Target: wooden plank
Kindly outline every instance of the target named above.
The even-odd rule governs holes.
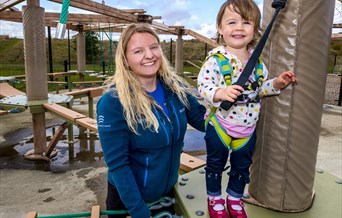
[[[26,217],[27,218],[37,218],[37,214],[38,216],[37,212],[33,211],[32,211],[28,213]]]
[[[15,88],[7,83],[0,83],[0,97],[2,98],[10,96],[19,95],[25,95],[25,93]]]
[[[67,82],[59,81],[47,81],[48,84],[57,85],[64,85],[69,84]]]
[[[97,132],[98,132],[97,125],[97,124],[96,120],[89,117],[84,118],[78,119],[76,121],[77,126],[78,125],[84,127],[92,131]]]
[[[81,95],[84,96],[89,94],[90,90],[91,89],[80,89],[82,90],[78,90],[64,93],[64,94],[69,95],[76,97]]]
[[[74,1],[70,1],[70,6],[74,7],[93,12],[112,17],[120,19],[122,19],[122,22],[125,22],[129,23],[133,22],[137,22],[138,20],[136,16],[118,9],[99,3],[87,0],[72,0]],[[53,2],[61,3],[64,1],[62,0],[49,0]]]
[[[102,80],[98,80],[96,81],[75,81],[72,83],[77,84],[101,84],[104,82]]]
[[[103,89],[105,88],[101,87],[96,87],[98,88],[93,88],[90,90],[89,97],[93,98],[96,97],[100,96],[102,95],[104,90]]]
[[[12,76],[16,78],[14,79],[25,79],[26,77],[26,75],[16,75]]]
[[[98,81],[81,81],[71,82],[77,86],[75,87],[80,87],[81,89],[82,85],[87,85],[85,84],[90,85],[93,87],[96,87],[96,85],[102,85],[103,83],[103,81],[102,80]]]
[[[100,212],[100,206],[98,205],[94,206],[93,205],[91,212],[91,218],[100,218],[100,214],[101,210]]]
[[[82,89],[69,92],[64,93],[64,94],[74,96],[76,98],[86,96],[93,97],[97,97],[102,95],[105,87],[103,86],[99,87],[94,87]]]
[[[51,154],[53,150],[58,142],[60,138],[61,137],[68,126],[68,123],[66,122],[64,123],[58,127],[58,128],[50,142],[46,150],[46,156],[49,157],[50,157]]]
[[[46,103],[42,105],[50,112],[54,112],[53,113],[66,119],[67,121],[75,123],[77,119],[83,118],[87,117],[86,116],[78,112],[74,111],[70,109],[57,104],[51,103]]]
[[[189,172],[201,167],[205,165],[206,163],[205,161],[198,158],[182,152],[181,157],[180,169],[186,172]]]
[[[23,0],[2,0],[0,4],[0,12],[5,10],[11,7],[17,5],[15,4],[20,4],[18,3],[25,1]]]
[[[197,32],[187,29],[185,30],[185,34],[187,34],[194,37],[199,40],[213,47],[217,47],[217,42],[202,35],[197,33]]]
[[[48,73],[47,76],[55,78],[61,78],[65,76],[79,75],[78,74],[80,73],[76,72],[57,72],[53,73]]]
[[[8,111],[6,111],[0,110],[0,116],[2,116],[8,114]]]

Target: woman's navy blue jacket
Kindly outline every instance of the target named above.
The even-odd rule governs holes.
[[[119,193],[121,199],[127,208],[132,218],[142,218],[149,217],[150,213],[145,203],[157,200],[170,191],[177,181],[178,177],[178,169],[180,165],[180,156],[184,143],[184,137],[188,123],[198,130],[204,131],[204,121],[205,107],[199,103],[194,96],[188,95],[190,106],[189,110],[182,104],[177,96],[164,86],[165,102],[169,112],[169,118],[164,113],[158,109],[154,111],[159,123],[159,132],[156,133],[147,129],[143,129],[140,124],[138,129],[139,135],[134,134],[129,128],[125,119],[122,106],[118,98],[115,93],[115,89],[111,89],[102,96],[98,102],[97,107],[97,120],[99,136],[108,170],[108,181],[116,187]]]

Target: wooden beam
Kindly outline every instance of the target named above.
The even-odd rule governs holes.
[[[201,167],[205,165],[207,163],[203,160],[185,153],[183,153],[182,152],[181,157],[180,169],[186,172],[190,172]]]
[[[135,9],[121,10],[104,5],[99,3],[86,0],[72,0],[69,5],[75,7],[82,9],[100,14],[101,15],[87,14],[69,14],[67,21],[67,29],[77,30],[76,25],[71,25],[80,23],[84,25],[84,30],[94,30],[89,24],[96,24],[100,23],[100,25],[107,24],[115,24],[109,28],[111,32],[122,32],[122,27],[127,24],[134,22],[146,22],[151,24],[155,28],[162,34],[170,34],[177,35],[182,34],[177,28],[171,27],[164,24],[158,22],[154,22],[153,19],[161,19],[161,16],[152,16],[143,14],[145,11],[142,9]],[[4,20],[16,22],[22,22],[22,12],[18,11],[15,12],[7,11],[2,13],[1,14],[1,19]],[[46,26],[56,27],[59,20],[60,14],[56,13],[46,12],[45,15],[45,22]],[[49,0],[53,2],[62,3],[62,0]],[[99,28],[96,29],[109,29],[107,25],[107,27]],[[118,29],[117,26],[121,26]]]
[[[143,9],[119,9],[122,10],[124,12],[132,14],[142,13],[146,13],[147,12]]]
[[[67,23],[116,23],[127,22],[127,21],[103,15],[87,14],[69,14],[68,16]],[[22,12],[20,11],[3,11],[0,15],[1,20],[4,20],[18,22],[22,22]],[[45,22],[53,22],[58,23],[58,22],[60,18],[60,13],[45,12]]]
[[[191,30],[187,29],[185,30],[185,34],[190,35],[203,42],[204,42],[213,47],[217,47],[218,45],[215,41],[206,37]]]
[[[24,1],[25,0],[1,0],[0,7],[0,12],[3,11]]]
[[[54,149],[64,132],[68,126],[68,124],[69,123],[65,122],[63,124],[59,126],[57,130],[53,136],[53,137],[50,142],[47,148],[46,149],[46,156],[50,158],[50,156]]]
[[[25,93],[15,88],[9,84],[7,83],[0,83],[0,98],[3,98],[11,96],[20,95],[25,95]]]
[[[63,117],[68,121],[74,123],[75,123],[77,119],[85,118],[86,116],[80,113],[67,108],[57,104],[51,103],[46,103],[42,105],[48,110],[48,111],[53,113],[59,116]]]
[[[121,33],[127,24],[123,24],[105,25],[99,24],[101,25],[96,25],[96,27],[86,26],[84,27],[84,31],[88,31],[101,32],[101,31],[112,32]]]
[[[337,23],[339,24],[333,24],[333,28],[342,28],[342,23]]]
[[[91,218],[100,218],[101,213],[100,206],[98,205],[94,206],[93,205],[91,212]]]
[[[117,18],[127,22],[128,23],[135,23],[140,21],[139,18],[141,19],[141,16],[135,16],[122,10],[114,8],[95,2],[87,0],[73,0],[70,2],[70,6],[79,8],[85,10],[97,13],[111,17]],[[165,33],[179,35],[179,33],[173,29],[166,25],[160,23],[154,22],[152,20],[151,24],[156,28],[161,30],[165,32]],[[62,0],[48,0],[50,1],[58,3],[62,3]],[[144,20],[145,21],[146,21],[146,17],[151,17],[147,20],[153,19],[153,17],[149,15],[145,15]]]
[[[166,25],[158,22],[152,21],[152,24],[151,25],[155,28],[161,31],[163,31],[164,34],[170,34],[179,35],[179,33],[180,32],[176,31],[176,29]]]
[[[97,13],[111,17],[118,18],[127,21],[132,22],[136,22],[138,21],[137,17],[131,14],[115,8],[95,2],[88,0],[73,0],[71,1],[70,2],[70,6],[85,10],[92,12]],[[48,0],[50,1],[63,4],[63,0]]]
[[[32,211],[28,213],[26,217],[27,218],[36,218],[38,216],[37,212],[33,211]]]

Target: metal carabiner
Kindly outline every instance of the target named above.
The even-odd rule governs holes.
[[[168,197],[164,197],[164,200],[160,202],[160,206],[161,205],[164,207],[169,207],[174,204],[175,204],[175,198]]]

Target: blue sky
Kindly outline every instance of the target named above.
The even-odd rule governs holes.
[[[131,1],[123,0],[104,0],[105,4],[120,9],[144,9],[147,14],[155,16],[162,16],[162,20],[155,20],[158,22],[162,22],[167,25],[183,25],[186,29],[190,29],[208,37],[214,37],[216,32],[216,16],[221,4],[226,0],[172,0],[170,5],[170,0],[135,0]],[[0,35],[8,35],[11,37],[15,37],[22,38],[22,25],[17,23],[2,21],[0,21]],[[62,5],[44,0],[40,0],[41,7],[45,8],[45,12],[61,12]],[[82,10],[71,7],[69,9],[69,13],[89,13]],[[335,23],[342,23],[341,13],[336,12],[335,15]],[[262,8],[263,0],[255,0],[261,10]],[[22,10],[22,6],[26,4],[26,0],[24,2],[15,6],[20,10]],[[337,8],[342,9],[341,2],[336,1]],[[176,38],[171,36],[163,36],[166,38]],[[55,28],[52,28],[52,35],[54,35]],[[101,3],[102,3],[102,0],[94,0]]]

